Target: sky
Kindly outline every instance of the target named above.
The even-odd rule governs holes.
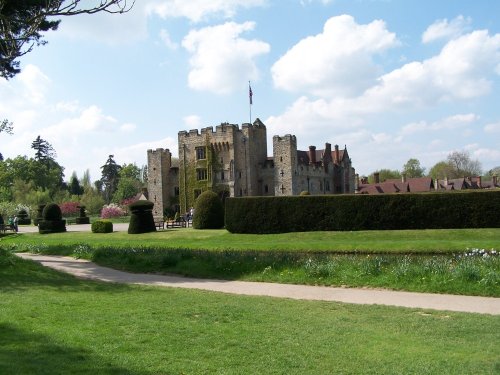
[[[218,126],[222,121],[240,125],[259,118],[267,127],[269,157],[273,135],[296,134],[299,149],[306,150],[310,144],[322,149],[326,143],[346,147],[357,174],[366,175],[380,169],[401,169],[410,158],[416,158],[427,170],[454,151],[467,151],[473,159],[479,160],[485,172],[500,164],[500,1],[476,0],[138,0],[130,13],[119,15],[102,14],[65,17],[57,30],[46,34],[47,45],[39,47],[21,58],[22,73],[10,80],[0,79],[0,119],[8,118],[14,125],[14,135],[0,133],[0,151],[6,159],[20,155],[35,156],[30,144],[39,135],[53,146],[57,154],[56,162],[65,167],[66,180],[75,171],[79,178],[88,168],[92,181],[101,178],[101,168],[110,154],[118,164],[134,163],[140,166],[147,164],[147,149],[165,148],[178,155],[177,137],[178,131]],[[249,105],[249,80],[253,91],[253,105]]]

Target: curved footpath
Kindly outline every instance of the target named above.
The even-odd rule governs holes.
[[[359,304],[374,304],[427,309],[500,315],[500,298],[438,294],[404,292],[384,290],[344,288],[253,282],[199,279],[177,276],[129,273],[99,266],[89,261],[60,256],[51,256],[23,253],[17,253],[16,255],[25,259],[33,260],[56,270],[72,274],[76,277],[118,283],[139,284],[166,287],[173,287],[214,291],[233,294],[264,296],[308,300],[332,301]]]

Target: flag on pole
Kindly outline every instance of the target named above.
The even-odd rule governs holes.
[[[249,102],[251,106],[253,103],[253,94],[250,83],[249,81]]]

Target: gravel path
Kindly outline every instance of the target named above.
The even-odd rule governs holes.
[[[69,257],[40,255],[24,253],[15,254],[25,259],[30,259],[57,270],[75,275],[76,277],[110,282],[136,284],[206,290],[234,294],[277,297],[305,300],[313,300],[332,301],[359,304],[373,304],[439,310],[478,313],[500,315],[500,298],[422,293],[403,292],[384,290],[342,288],[284,284],[188,278],[177,276],[129,273],[99,266],[89,261]]]

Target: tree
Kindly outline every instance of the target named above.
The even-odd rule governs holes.
[[[389,179],[397,179],[401,178],[401,175],[399,171],[395,170],[384,169],[380,169],[380,170],[374,172],[370,175],[369,179],[369,183],[375,183],[374,175],[375,173],[379,173],[379,182],[383,182]]]
[[[466,151],[454,151],[447,156],[447,161],[453,169],[454,173],[454,178],[469,176],[480,176],[482,173],[481,163],[477,160],[470,159],[470,154]]]
[[[73,172],[73,173],[70,180],[69,189],[70,194],[79,196],[83,194],[84,190],[82,186],[81,186],[76,174],[76,172]]]
[[[104,197],[107,204],[109,204],[113,195],[117,188],[119,180],[119,173],[121,168],[114,160],[114,155],[109,155],[109,156],[105,164],[101,167],[102,171],[102,175],[101,179]]]
[[[56,152],[55,151],[50,143],[43,139],[38,135],[36,139],[32,143],[31,148],[35,150],[35,160],[41,162],[46,162],[50,159],[54,160],[56,156]]]
[[[0,123],[0,133],[3,132],[4,132],[11,135],[13,134],[13,128],[12,123],[5,119],[1,122]],[[0,152],[0,161],[3,161],[3,156]]]
[[[487,172],[487,175],[491,177],[494,176],[500,176],[500,166],[498,166],[493,168]]]
[[[410,158],[403,167],[402,174],[406,175],[406,177],[411,178],[416,178],[423,177],[425,174],[425,168],[421,167],[420,163],[418,159]]]
[[[474,160],[470,158],[470,154],[466,151],[454,151],[448,155],[446,161],[441,161],[434,165],[429,172],[430,177],[435,178],[448,178],[452,179],[465,177],[478,176],[482,174],[480,161]]]
[[[445,161],[441,161],[437,163],[429,170],[429,177],[433,178],[434,179],[443,179],[448,177],[452,175],[453,173],[452,168],[449,163]]]
[[[92,2],[76,0],[0,0],[0,76],[8,79],[13,77],[20,72],[18,58],[32,51],[35,45],[39,46],[47,43],[43,38],[42,33],[51,30],[56,30],[61,20],[55,20],[51,17],[72,16],[82,14],[92,14],[100,12],[115,13],[122,13],[127,12],[133,7],[135,0],[96,0]]]

